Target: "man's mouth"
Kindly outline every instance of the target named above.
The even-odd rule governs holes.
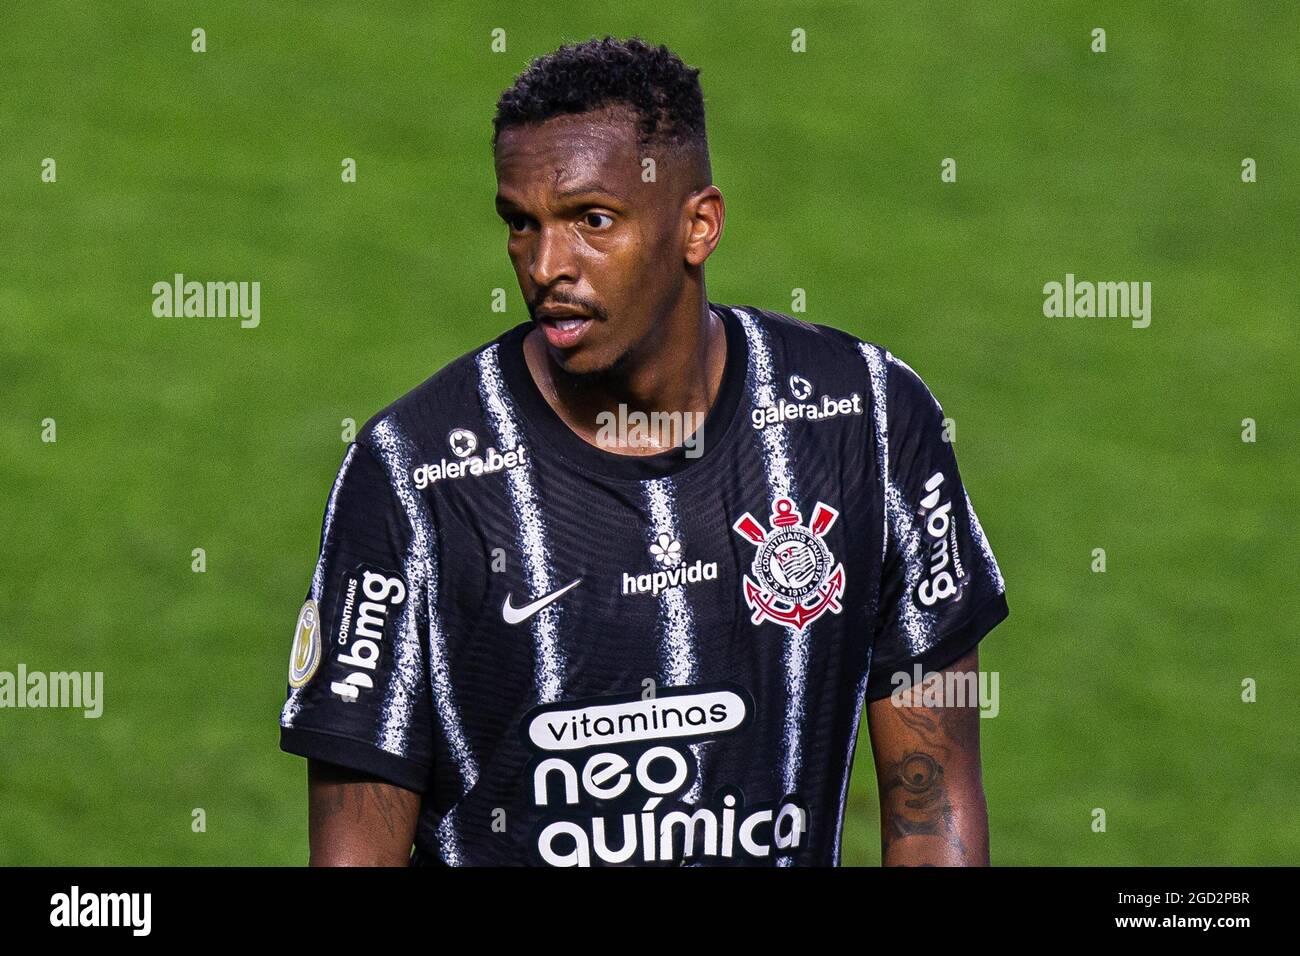
[[[574,347],[594,322],[591,317],[566,310],[538,311],[537,318],[549,343],[553,348],[565,349]]]

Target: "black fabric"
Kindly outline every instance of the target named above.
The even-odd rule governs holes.
[[[950,633],[943,635],[935,645],[912,658],[902,662],[892,671],[872,665],[865,696],[869,702],[888,697],[901,686],[910,686],[916,683],[913,668],[919,665],[922,674],[938,672],[960,660],[973,648],[998,624],[1008,616],[1009,610],[1004,593],[996,593],[967,617]],[[907,675],[909,682],[905,685],[894,677],[900,672]]]
[[[287,752],[324,761],[367,773],[415,792],[423,792],[427,784],[427,769],[412,761],[381,751],[370,742],[318,729],[295,729],[282,727],[280,731],[281,748]]]
[[[281,718],[283,749],[371,773],[423,794],[414,861],[431,865],[824,865],[837,863],[848,778],[864,701],[888,694],[896,671],[936,670],[958,659],[1007,614],[1003,582],[943,433],[943,410],[917,374],[886,351],[843,332],[750,307],[713,305],[728,331],[726,368],[696,455],[622,456],[594,447],[569,431],[534,386],[523,358],[524,324],[453,362],[369,421],[349,450],[327,502],[321,549],[308,592],[321,660],[302,687],[290,687]]]

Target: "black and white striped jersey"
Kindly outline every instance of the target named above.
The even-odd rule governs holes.
[[[1008,613],[1001,574],[959,475],[941,408],[916,372],[885,350],[840,331],[756,308],[713,305],[726,327],[727,359],[717,398],[692,442],[653,456],[620,455],[589,444],[569,429],[537,390],[524,359],[525,322],[452,363],[370,420],[347,450],[327,501],[319,556],[291,648],[289,694],[280,719],[283,750],[369,772],[424,795],[414,861],[455,865],[829,865],[838,864],[845,805],[863,703],[891,694],[896,673],[938,670],[962,656]]]

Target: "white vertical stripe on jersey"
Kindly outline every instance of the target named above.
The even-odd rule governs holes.
[[[310,599],[319,603],[322,594],[329,537],[332,529],[338,496],[349,468],[357,450],[356,443],[351,443],[347,449],[329,496],[323,521],[320,551],[314,571],[310,589]],[[291,728],[301,706],[301,695],[306,685],[292,689],[282,711],[281,726]]]
[[[787,626],[784,650],[787,698],[784,720],[784,749],[782,767],[783,796],[797,791],[801,764],[801,741],[803,725],[810,623],[802,629]],[[787,427],[783,422],[766,426],[759,433],[763,447],[765,469],[770,496],[769,508],[774,507],[776,498],[784,496],[798,503],[797,489],[790,462]],[[735,312],[740,317],[748,345],[750,375],[754,383],[755,407],[766,408],[776,404],[778,392],[765,332],[754,318],[738,307]],[[777,857],[777,865],[789,866],[792,857]]]
[[[779,387],[774,380],[774,373],[765,334],[755,319],[738,307],[735,311],[740,318],[747,339],[749,358],[749,370],[754,383],[754,402],[756,407],[765,409],[777,404]],[[788,432],[785,424],[782,422],[762,428],[759,433],[763,447],[767,478],[774,502],[776,497],[783,496],[796,500],[788,453]]]
[[[698,680],[698,662],[694,616],[683,583],[660,591],[661,661],[661,679],[671,686],[691,685]],[[656,543],[660,535],[667,535],[671,540],[681,542],[675,507],[675,487],[671,477],[644,481],[644,494],[650,521],[647,529],[649,545]],[[697,769],[696,779],[684,797],[685,802],[695,804],[699,798],[703,776],[701,764],[702,746],[698,743],[690,745]],[[683,543],[678,562],[685,563],[685,547]]]
[[[868,366],[872,400],[872,419],[875,441],[878,473],[882,476],[882,493],[889,474],[889,458],[886,374],[883,359],[876,348],[866,343],[859,343],[859,349]],[[888,510],[882,506],[882,565],[888,550],[890,520]]]
[[[447,663],[447,644],[438,607],[438,536],[429,507],[411,479],[412,455],[416,448],[392,415],[373,426],[376,450],[411,527],[411,540],[404,565],[410,592],[424,596],[424,610],[429,623],[429,678],[433,683],[433,703],[466,791],[478,782],[478,767],[465,737]],[[399,619],[400,638],[396,660],[397,680],[390,680],[382,710],[381,747],[406,747],[412,693],[426,686],[420,661],[419,602],[408,600]]]
[[[373,430],[378,455],[388,473],[391,487],[402,506],[411,528],[411,539],[403,569],[408,585],[408,599],[397,622],[399,638],[394,672],[399,675],[397,680],[390,679],[384,702],[378,743],[385,750],[398,746],[404,754],[410,718],[411,695],[423,692],[427,685],[420,668],[418,625],[419,596],[424,596],[428,627],[429,678],[433,683],[431,698],[466,792],[476,784],[479,772],[464,733],[448,668],[445,635],[438,606],[437,535],[425,501],[414,487],[411,476],[413,444],[391,416],[378,422]],[[459,859],[459,844],[454,832],[440,830],[445,856]]]
[[[529,600],[536,600],[555,589],[550,572],[551,565],[543,512],[538,503],[532,479],[532,455],[521,466],[506,470],[507,484],[518,531],[518,545],[522,554],[530,591]],[[480,378],[480,394],[500,452],[504,454],[515,449],[521,442],[516,410],[502,380],[497,353],[498,345],[494,343],[479,353],[477,360]],[[550,703],[559,699],[564,687],[565,656],[558,640],[559,608],[553,603],[535,614],[531,626],[535,648],[535,681],[539,703]]]
[[[902,490],[893,479],[889,471],[888,446],[887,365],[891,363],[906,368],[887,351],[868,343],[859,343],[859,349],[868,367],[872,385],[874,418],[877,423],[878,449],[887,530],[892,536],[901,558],[906,586],[896,609],[899,623],[912,655],[919,655],[933,645],[935,614],[920,610],[911,598],[923,572],[924,556],[920,529],[914,520],[914,506],[906,500]]]
[[[413,443],[391,415],[379,421],[373,429],[377,454],[387,471],[391,486],[411,526],[411,539],[403,569],[408,581],[408,599],[398,620],[395,679],[390,678],[384,702],[379,744],[383,749],[405,755],[413,697],[428,687],[420,660],[418,622],[419,601],[411,598],[422,595],[428,624],[428,676],[433,684],[431,698],[466,792],[478,782],[478,768],[465,736],[449,673],[444,629],[438,605],[438,536],[425,500],[414,486],[411,476]]]
[[[402,756],[408,754],[408,738],[416,695],[424,693],[427,686],[420,650],[419,617],[421,597],[430,588],[430,604],[436,592],[436,572],[433,568],[433,534],[426,515],[418,513],[413,491],[402,487],[409,479],[410,458],[398,426],[388,418],[377,424],[373,430],[377,453],[389,474],[390,483],[401,504],[411,528],[411,538],[401,564],[407,587],[407,597],[397,618],[393,648],[393,663],[384,689],[377,743],[381,749]],[[441,629],[431,625],[431,632]]]
[[[887,379],[884,355],[880,349],[868,343],[859,343],[859,350],[868,368],[872,400],[872,424],[875,441],[877,470],[881,478],[882,497],[887,499],[886,488],[889,481],[889,449],[887,405]],[[856,689],[854,722],[845,758],[839,801],[839,821],[833,847],[834,864],[838,866],[841,858],[842,825],[846,809],[847,793],[851,777],[852,761],[860,725],[871,661],[869,653],[868,667]],[[888,551],[891,519],[890,507],[882,506],[882,566]],[[875,611],[879,609],[880,592],[877,588]]]
[[[1004,579],[969,497],[963,488],[971,533],[979,548],[984,561],[986,573],[997,592],[1001,593],[1005,591]]]
[[[448,866],[458,866],[465,865],[461,853],[459,839],[455,828],[456,822],[454,818],[459,805],[450,808],[437,825],[436,834],[442,849],[442,859]]]
[[[696,679],[697,662],[693,612],[686,598],[685,585],[680,584],[659,592],[663,627],[663,641],[661,647],[662,669],[664,679],[673,686],[693,683]],[[676,523],[674,486],[670,478],[661,478],[644,482],[644,494],[651,520],[648,530],[648,544],[655,544],[660,535],[666,535],[672,540],[681,541]],[[684,562],[684,547],[678,560]]]

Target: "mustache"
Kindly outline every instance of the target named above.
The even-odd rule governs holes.
[[[528,304],[528,311],[534,322],[538,321],[537,310],[543,305],[562,305],[571,306],[582,310],[595,320],[602,321],[606,320],[608,316],[604,309],[597,304],[563,293],[554,293],[550,294],[544,294]]]

